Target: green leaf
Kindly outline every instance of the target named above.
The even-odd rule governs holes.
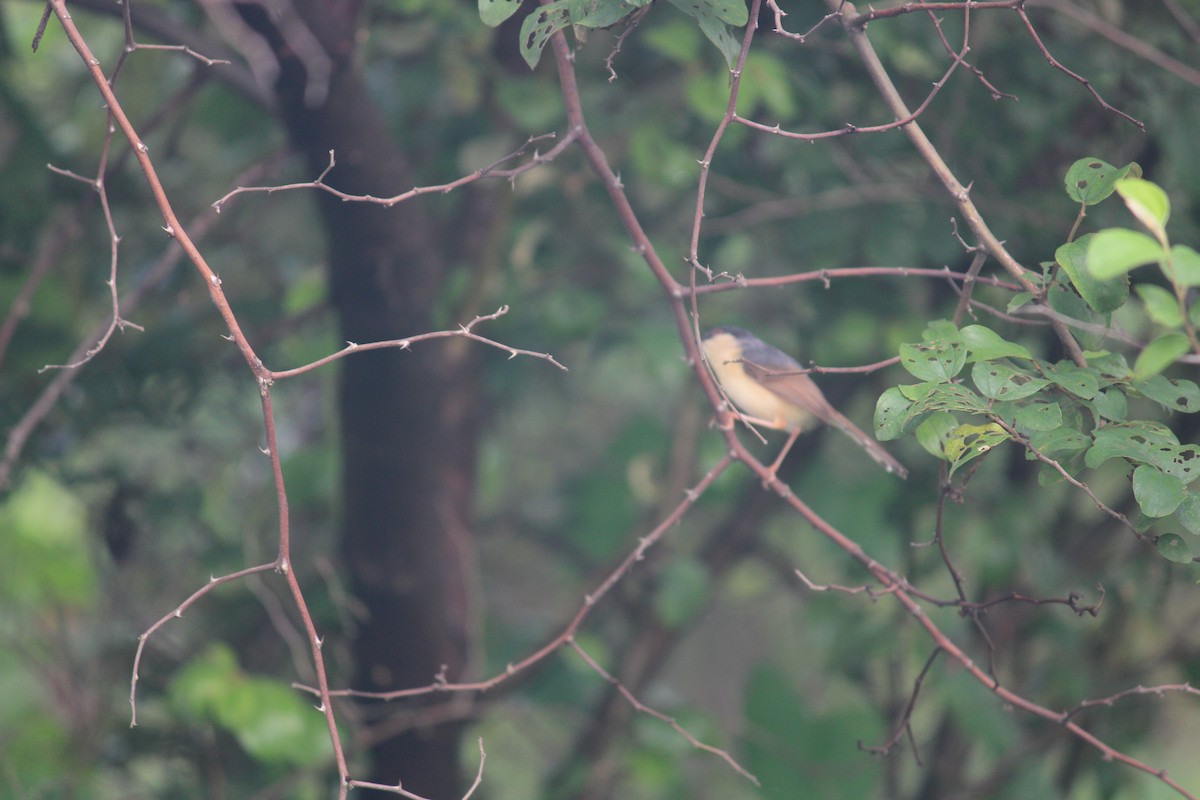
[[[957,375],[966,363],[966,349],[960,341],[944,341],[924,342],[916,344],[902,344],[899,349],[901,364],[911,374],[923,381],[948,381]]]
[[[1072,428],[1061,426],[1055,429],[1047,431],[1035,431],[1029,436],[1031,446],[1044,456],[1060,461],[1071,457],[1078,453],[1085,451],[1092,443],[1092,439],[1079,431]]]
[[[896,387],[903,395],[905,398],[914,403],[923,403],[933,394],[945,386],[944,383],[933,381],[935,382],[925,382],[918,384],[901,384]]]
[[[1170,267],[1173,274],[1168,277],[1175,283],[1182,286],[1191,287],[1200,286],[1200,253],[1192,248],[1185,245],[1176,245],[1171,248],[1169,259]]]
[[[210,718],[220,697],[226,694],[239,677],[239,672],[236,657],[229,646],[221,643],[215,643],[208,646],[202,654],[195,658],[176,674],[170,683],[168,697],[174,707],[197,719]]]
[[[1109,313],[1121,307],[1128,298],[1129,283],[1127,274],[1106,280],[1100,280],[1087,269],[1087,252],[1094,234],[1089,233],[1077,240],[1060,246],[1055,253],[1056,262],[1061,266],[1075,288],[1092,309],[1099,313]]]
[[[1102,281],[1118,277],[1141,265],[1160,262],[1167,255],[1162,245],[1153,238],[1141,232],[1120,228],[1111,228],[1099,232],[1093,235],[1088,245],[1085,262],[1092,275]]]
[[[1035,394],[1050,383],[1046,379],[1035,377],[1033,373],[1017,369],[1006,364],[978,362],[972,369],[972,379],[983,396],[994,400],[1013,401],[1023,399]]]
[[[478,0],[478,5],[481,21],[489,27],[496,27],[506,20],[516,12],[520,6],[522,0]]]
[[[1070,198],[1086,205],[1095,205],[1112,194],[1115,182],[1129,174],[1132,168],[1138,165],[1132,164],[1118,168],[1099,159],[1085,158],[1077,161],[1068,169],[1065,180],[1065,189]],[[1140,167],[1136,171],[1140,175]]]
[[[1189,491],[1177,509],[1177,517],[1182,525],[1192,534],[1200,534],[1200,495],[1194,492]]]
[[[1189,351],[1190,347],[1187,337],[1183,333],[1171,332],[1158,337],[1147,345],[1138,356],[1134,365],[1134,380],[1143,380],[1160,373]]]
[[[627,2],[623,0],[568,0],[571,20],[572,25],[583,26],[593,28],[604,28],[613,25],[630,14],[638,7],[645,3]]]
[[[1133,492],[1142,512],[1148,517],[1159,518],[1172,514],[1184,499],[1185,491],[1183,483],[1180,479],[1166,474],[1154,467],[1144,463],[1135,469],[1133,476]]]
[[[748,21],[748,8],[744,0],[669,0],[673,5],[688,14],[699,19],[711,17],[729,25],[740,27],[745,25]]]
[[[1159,450],[1153,464],[1167,474],[1179,479],[1186,485],[1194,481],[1200,474],[1200,447],[1191,444],[1168,448],[1163,448]]]
[[[1183,564],[1189,564],[1193,562],[1193,557],[1187,544],[1182,538],[1176,534],[1169,533],[1159,536],[1156,542],[1156,548],[1160,555],[1173,562]]]
[[[1012,296],[1007,305],[1006,310],[1010,314],[1020,307],[1033,301],[1033,295],[1027,291],[1022,291]]]
[[[777,119],[792,119],[797,111],[797,101],[791,84],[792,78],[789,65],[764,50],[750,52],[745,62],[738,107],[746,109],[764,109]]]
[[[1124,356],[1118,353],[1089,351],[1085,351],[1085,356],[1090,366],[1094,367],[1103,375],[1121,381],[1129,379],[1132,373]]]
[[[1124,421],[1128,414],[1128,402],[1125,394],[1120,390],[1113,388],[1108,388],[1098,393],[1093,399],[1092,408],[1104,419],[1116,422]]]
[[[987,404],[977,395],[961,384],[934,383],[931,391],[910,410],[910,416],[933,411],[959,411],[975,414],[984,414],[988,409]]]
[[[0,504],[0,608],[12,611],[17,607],[37,608],[39,613],[50,613],[51,608],[65,614],[75,607],[87,608],[94,605],[97,582],[89,533],[87,509],[74,494],[49,475],[37,470],[30,470]]]
[[[943,460],[950,460],[946,453],[948,443],[953,437],[955,432],[961,425],[950,412],[939,412],[930,416],[919,425],[916,431],[916,438],[919,444],[932,455]]]
[[[1115,187],[1124,200],[1131,213],[1165,246],[1167,241],[1165,227],[1170,214],[1170,203],[1167,194],[1156,184],[1140,178],[1126,178],[1116,182]]]
[[[952,320],[942,319],[936,319],[928,322],[926,327],[922,333],[922,339],[928,342],[938,342],[942,341],[951,342],[957,342],[962,341],[958,327]]]
[[[728,26],[739,28],[745,26],[748,21],[748,8],[742,0],[668,0],[675,6],[696,19],[702,32],[721,52],[730,68],[734,66],[741,49],[741,41],[731,33]]]
[[[890,441],[898,438],[903,434],[908,410],[914,403],[903,394],[900,388],[893,387],[886,390],[879,398],[877,402],[873,421],[875,438],[880,441]]]
[[[1161,375],[1156,375],[1144,380],[1134,381],[1131,387],[1145,397],[1169,409],[1189,413],[1200,411],[1200,389],[1195,382],[1187,380],[1171,380]]]
[[[569,5],[571,0],[558,0],[540,7],[526,17],[522,25],[519,42],[522,56],[533,70],[540,60],[542,51],[552,35],[571,24]]]
[[[982,425],[961,425],[952,432],[946,444],[945,455],[951,462],[950,477],[954,474],[961,466],[991,450],[995,446],[1010,439],[1010,435],[994,422]]]
[[[1079,294],[1060,282],[1048,288],[1047,299],[1052,309],[1065,316],[1072,319],[1095,323],[1102,328],[1106,320],[1096,313]],[[1095,330],[1078,329],[1075,333],[1082,347],[1093,348],[1102,345],[1105,340],[1103,333]]]
[[[210,646],[171,681],[169,696],[173,705],[196,718],[211,720],[232,733],[246,752],[260,761],[286,765],[320,764],[331,759],[332,751],[324,718],[293,690],[275,680],[248,676],[239,667],[232,649],[222,643]]]
[[[232,732],[244,750],[259,761],[286,766],[315,765],[331,760],[332,750],[324,718],[290,688],[276,681],[261,678],[245,677],[218,701],[216,721]]]
[[[1032,354],[1023,346],[1003,339],[998,333],[982,325],[968,325],[960,330],[961,340],[971,354],[969,361],[991,360],[1009,357],[1032,359]]]
[[[1142,463],[1154,463],[1159,451],[1165,448],[1170,449],[1179,447],[1178,439],[1168,428],[1158,423],[1143,421],[1135,421],[1126,423],[1116,423],[1097,430],[1094,434],[1094,443],[1087,453],[1085,462],[1088,467],[1093,469],[1112,458],[1126,458]]]
[[[741,50],[741,41],[731,33],[729,27],[717,19],[708,17],[701,17],[698,21],[701,30],[709,41],[716,46],[724,58],[728,67],[732,70],[736,63]]]
[[[1178,301],[1174,294],[1159,286],[1151,284],[1139,284],[1134,289],[1142,300],[1151,319],[1162,326],[1170,328],[1178,328],[1182,326],[1183,320]]]
[[[1035,431],[1049,431],[1060,427],[1063,422],[1062,410],[1058,402],[1052,403],[1036,403],[1025,406],[1018,411],[1015,418],[1016,427],[1023,433],[1031,433]]]
[[[525,19],[522,25],[519,42],[521,54],[532,69],[538,65],[543,50],[553,34],[571,25],[592,28],[609,27],[624,18],[644,2],[620,0],[557,0],[538,8]],[[500,10],[494,10],[496,16],[500,16]]]
[[[1043,367],[1043,371],[1047,378],[1067,392],[1086,400],[1093,398],[1099,390],[1099,373],[1097,369],[1090,367],[1085,368],[1079,367],[1068,361],[1064,361],[1052,366],[1047,365]]]

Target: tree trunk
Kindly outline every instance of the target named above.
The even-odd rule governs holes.
[[[355,689],[380,691],[426,685],[443,669],[450,680],[461,677],[469,645],[470,523],[480,404],[475,380],[478,349],[459,339],[441,339],[400,350],[372,351],[339,361],[343,512],[342,550],[354,593],[367,612],[354,645],[357,667]],[[420,201],[388,209],[374,204],[344,202],[322,192],[320,204],[328,238],[331,297],[346,341],[361,342],[400,338],[432,329],[431,313],[452,262],[476,263],[460,250],[473,245],[449,231],[485,227],[477,221],[437,219],[427,214]],[[254,20],[281,60],[282,70],[277,89],[289,133],[317,173],[326,166],[332,149],[338,163],[326,182],[346,192],[389,197],[414,185],[414,171],[396,146],[353,61],[357,7],[301,0],[295,5],[333,62],[326,91],[312,77],[320,68],[319,52],[297,53],[270,21]],[[454,797],[462,794],[458,760],[461,722],[411,728],[372,744],[373,781],[396,784],[423,796]],[[371,716],[402,714],[413,709],[412,701],[387,706],[371,703]],[[467,203],[468,213],[479,213],[478,204]]]

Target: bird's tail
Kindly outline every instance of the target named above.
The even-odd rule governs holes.
[[[897,475],[903,479],[907,477],[907,469],[889,453],[873,438],[859,428],[847,418],[835,410],[829,409],[833,413],[826,421],[843,432],[853,440],[871,456],[873,460],[887,471]]]

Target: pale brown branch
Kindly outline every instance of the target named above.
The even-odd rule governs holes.
[[[1145,687],[1140,685],[1103,698],[1082,701],[1075,708],[1063,713],[1063,721],[1073,718],[1086,709],[1096,707],[1112,707],[1117,701],[1131,696],[1150,695],[1161,697],[1169,693],[1181,693],[1194,696],[1200,696],[1200,690],[1189,683],[1181,684],[1167,684]]]
[[[433,682],[425,686],[386,692],[369,692],[354,690],[334,690],[330,695],[375,699],[385,701],[440,692],[476,692],[486,691],[533,667],[571,640],[595,607],[634,566],[645,558],[646,554],[671,528],[675,527],[709,487],[732,463],[731,456],[725,455],[700,480],[655,528],[639,540],[637,546],[601,582],[591,593],[585,595],[582,605],[562,630],[549,641],[521,660],[508,665],[504,671],[482,681],[451,683],[442,676],[436,676]],[[296,688],[315,693],[311,687],[297,685]]]
[[[509,312],[509,308],[506,304],[491,314],[480,316],[456,330],[447,330],[423,333],[404,338],[366,343],[349,343],[341,350],[297,368],[278,371],[267,370],[266,377],[270,380],[279,380],[310,372],[320,367],[356,353],[382,349],[395,349],[408,350],[415,343],[439,338],[458,337],[470,339],[508,352],[510,360],[519,356],[524,356],[545,360],[562,370],[567,371],[566,367],[556,360],[552,354],[516,348],[476,334],[471,329],[480,322],[493,320]]]
[[[695,748],[717,756],[727,763],[730,767],[757,786],[761,785],[757,777],[748,771],[725,750],[702,742],[689,733],[675,718],[644,704],[626,687],[616,678],[602,667],[573,638],[567,643],[596,674],[615,687],[635,711],[651,716],[669,725]]]
[[[444,194],[484,178],[505,178],[511,180],[536,167],[554,160],[574,139],[569,133],[544,154],[536,151],[529,161],[514,168],[500,169],[501,165],[524,154],[528,148],[538,142],[556,138],[554,132],[530,137],[521,147],[489,165],[448,183],[414,188],[390,197],[377,197],[370,195],[355,195],[343,192],[325,183],[325,179],[336,165],[335,152],[330,150],[328,166],[312,181],[273,186],[238,187],[211,204],[219,214],[225,203],[237,195],[245,193],[261,193],[272,194],[277,192],[310,189],[323,191],[346,202],[360,202],[380,205],[389,208],[406,200],[426,194],[439,193]]]
[[[1109,104],[1092,85],[1091,81],[1068,68],[1057,60],[1049,51],[1037,32],[1023,7],[1018,7],[1017,12],[1038,49],[1050,65],[1082,85],[1093,97],[1102,108],[1127,120],[1135,125],[1145,133],[1146,127],[1144,123],[1125,112]]]
[[[1200,70],[1170,56],[1139,38],[1106,21],[1094,13],[1067,0],[1038,0],[1037,5],[1044,5],[1069,17],[1118,46],[1190,84],[1200,87]]]
[[[915,120],[901,127],[912,144],[937,177],[966,220],[968,225],[980,243],[1023,287],[1041,303],[1045,303],[1045,292],[1031,280],[1029,271],[1015,260],[1004,245],[992,232],[970,198],[970,189],[959,181]],[[827,5],[842,14],[844,27],[868,74],[888,107],[897,118],[906,119],[912,116],[864,31],[850,23],[854,14],[853,5],[835,0],[826,0]],[[1086,362],[1078,343],[1062,323],[1054,321],[1053,327],[1067,354],[1077,365],[1084,366]]]
[[[253,574],[279,569],[279,562],[273,561],[224,575],[211,577],[205,585],[194,592],[170,612],[158,620],[138,636],[138,642],[132,668],[129,700],[131,707],[131,718],[130,727],[136,727],[137,721],[136,688],[140,678],[140,666],[147,642],[154,633],[172,619],[181,618],[184,612],[192,605],[217,587]]]
[[[404,790],[401,784],[389,785],[357,780],[349,780],[345,782],[347,788],[360,788],[371,789],[392,794],[412,800],[428,800],[421,796]],[[486,754],[484,750],[482,736],[477,740],[480,757],[475,778],[460,800],[469,800],[482,783],[483,772],[486,759]]]

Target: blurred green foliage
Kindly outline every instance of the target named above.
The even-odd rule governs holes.
[[[214,575],[273,558],[276,516],[253,380],[227,341],[203,285],[182,265],[130,317],[146,331],[124,330],[83,370],[31,441],[0,504],[0,774],[16,797],[331,797],[324,723],[289,683],[310,680],[274,576],[220,588],[154,635],[142,663],[138,728],[129,730],[128,686],[135,637]],[[1173,797],[1153,778],[1103,761],[1052,724],[1009,710],[943,656],[927,674],[911,722],[919,763],[906,739],[886,758],[861,752],[891,737],[932,645],[890,599],[805,590],[793,569],[821,584],[863,585],[865,574],[782,506],[765,511],[757,535],[723,560],[713,557],[761,488],[737,469],[722,477],[576,636],[588,654],[702,741],[727,749],[763,782],[759,789],[652,717],[625,718],[603,753],[580,756],[579,740],[611,688],[573,652],[561,651],[524,683],[483,696],[463,745],[464,771],[473,772],[480,735],[488,754],[482,797],[574,797],[597,785],[622,798]],[[1198,680],[1193,550],[1200,505],[1147,450],[1197,441],[1189,365],[1175,365],[1176,348],[1127,383],[1101,367],[1087,396],[1045,330],[979,313],[959,328],[929,325],[952,314],[958,297],[944,282],[892,276],[704,296],[702,323],[742,322],[801,358],[836,366],[881,361],[914,342],[943,404],[1009,401],[1004,419],[1061,457],[1085,449],[1063,426],[1111,421],[1094,436],[1088,486],[1113,508],[1167,521],[1155,553],[1067,485],[981,424],[956,459],[964,502],[947,504],[941,525],[970,599],[1081,596],[1104,604],[1097,618],[1054,605],[997,604],[975,625],[951,607],[928,613],[1008,686],[1058,710],[1138,685]],[[559,631],[599,581],[725,452],[681,354],[673,319],[582,158],[571,151],[514,182],[483,187],[506,209],[491,264],[462,264],[437,310],[448,329],[507,303],[513,311],[478,332],[516,347],[551,353],[571,371],[488,352],[483,383],[491,410],[479,446],[475,555],[479,558],[480,675],[496,674]],[[1078,211],[1062,193],[1073,163],[1094,153],[1107,165],[1136,163],[1170,200],[1169,243],[1147,234],[1158,260],[1200,240],[1197,89],[1047,9],[1029,10],[1052,52],[1117,107],[1147,122],[1147,134],[1100,107],[1082,86],[1050,68],[1013,14],[972,12],[971,61],[1012,103],[960,68],[920,121],[1021,263],[1062,266],[1062,313],[1113,317],[1142,341],[1185,324],[1169,274],[1144,280],[1135,302],[1082,268],[1101,231],[1132,224],[1119,202],[1089,206],[1085,236],[1063,252]],[[963,269],[971,262],[950,226],[951,207],[900,132],[798,143],[732,126],[715,155],[699,251],[706,267],[751,278],[863,265]],[[98,97],[54,23],[35,56],[25,47],[41,8],[6,3],[0,85],[0,269],[0,296],[14,298],[39,253],[60,235],[73,237],[38,291],[3,361],[0,418],[11,429],[57,372],[44,372],[108,315],[109,239],[88,185],[46,172],[45,163],[93,176],[105,125]],[[484,27],[472,5],[405,0],[372,4],[361,29],[362,66],[381,109],[427,185],[452,180],[565,123],[549,57],[530,72],[514,29]],[[588,119],[666,263],[683,277],[699,163],[728,97],[727,51],[701,15],[653,6],[606,70],[616,30],[592,29],[575,54]],[[237,196],[200,246],[219,271],[239,319],[272,368],[289,368],[339,348],[325,300],[323,240],[310,192]],[[287,151],[273,114],[179,53],[136,52],[117,88],[145,135],[172,197],[189,220],[231,189],[250,165]],[[893,444],[914,475],[901,487],[837,436],[806,436],[785,468],[795,493],[913,583],[943,598],[956,590],[935,546],[938,460],[961,425],[930,404],[923,433]],[[299,572],[323,634],[334,686],[353,675],[344,643],[357,624],[337,569],[337,460],[332,368],[278,385],[275,394]],[[843,38],[828,26],[802,46],[761,30],[745,68],[740,115],[806,132],[891,121]],[[1190,746],[1200,724],[1183,696],[1133,697],[1080,715],[1091,731],[1196,789],[1200,779]],[[117,146],[107,184],[121,241],[119,288],[133,288],[167,246],[133,162]],[[870,37],[911,105],[921,101],[949,61],[928,19],[915,14],[871,23]],[[828,395],[863,425],[884,389],[909,379],[899,367],[870,375],[820,377]],[[1190,46],[1167,12],[1106,5],[1109,23],[1176,55]],[[116,20],[72,6],[89,42],[109,65],[124,42]],[[260,183],[312,180],[301,161],[285,155]],[[191,5],[157,2],[177,23],[217,35]],[[790,10],[789,30],[806,31],[823,13],[818,6]],[[1011,295],[980,285],[975,297],[1006,312]],[[962,15],[946,12],[940,24],[951,44],[962,36]],[[444,209],[464,200],[454,194],[413,200]],[[1011,394],[1035,381],[1055,399]],[[639,656],[660,646],[656,663],[642,674]],[[200,88],[171,103],[200,70]],[[1122,438],[1136,412],[1139,440]]]

